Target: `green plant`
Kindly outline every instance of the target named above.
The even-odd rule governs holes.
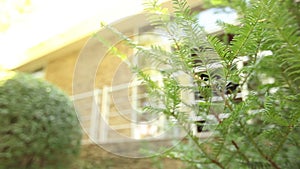
[[[23,169],[43,169],[63,169],[68,168],[76,156],[79,152],[81,133],[79,123],[73,106],[67,95],[52,85],[42,80],[34,78],[29,75],[21,73],[5,72],[0,72],[0,125],[0,169],[14,168]]]
[[[132,64],[133,69],[144,82],[148,88],[149,96],[160,100],[160,106],[149,106],[144,109],[156,113],[162,113],[170,118],[176,119],[188,132],[188,140],[163,155],[169,157],[185,161],[193,168],[300,168],[299,154],[300,138],[299,132],[300,112],[300,36],[298,19],[299,11],[295,10],[299,5],[296,1],[266,0],[213,1],[220,6],[230,6],[238,11],[240,16],[238,25],[220,23],[223,27],[223,34],[234,34],[233,40],[227,43],[220,40],[217,35],[211,35],[205,32],[199,25],[197,20],[185,0],[173,0],[174,13],[170,13],[167,9],[159,5],[157,0],[146,2],[146,11],[151,24],[171,40],[173,50],[167,50],[163,47],[158,45],[152,45],[150,49],[145,49],[129,39],[116,30],[109,27],[108,28],[120,35],[129,45],[137,50],[137,55],[142,56],[152,61],[154,67],[161,72],[163,85],[159,85],[147,74],[140,68]],[[217,120],[213,129],[213,136],[204,140],[200,139],[186,127],[192,123],[197,124],[189,119],[191,112],[208,120],[208,115],[221,113],[226,114],[227,118]],[[237,91],[228,91],[228,81],[241,87],[247,87],[248,93],[241,102],[236,100]],[[204,102],[195,103],[187,102],[182,96],[182,92],[198,92],[202,94]],[[178,78],[178,72],[189,77],[198,85],[193,86],[183,85]],[[194,67],[204,67],[207,79],[203,79],[195,72]],[[220,63],[223,70],[210,70],[208,66],[214,63]],[[214,92],[222,98],[222,103],[217,104],[211,99]],[[237,68],[241,56],[247,56],[247,61],[243,67]],[[268,56],[263,56],[262,53],[268,51]],[[270,79],[267,83],[264,79]]]

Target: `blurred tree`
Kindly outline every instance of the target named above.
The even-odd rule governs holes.
[[[36,79],[29,75],[20,73],[6,72],[1,71],[0,74],[0,169],[67,169],[79,152],[81,136],[80,126],[72,103],[64,93],[52,85],[40,79]]]

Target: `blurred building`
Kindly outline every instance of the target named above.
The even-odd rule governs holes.
[[[133,144],[146,140],[153,143],[150,148],[157,149],[161,146],[170,146],[172,139],[184,137],[184,133],[176,126],[166,130],[167,125],[167,121],[164,116],[160,115],[154,116],[150,113],[142,113],[142,108],[146,105],[152,102],[146,95],[145,88],[137,79],[121,56],[117,57],[118,53],[108,52],[108,48],[101,42],[104,39],[119,49],[122,53],[129,57],[130,61],[135,64],[146,68],[151,64],[141,58],[135,56],[135,51],[129,47],[122,41],[110,30],[102,29],[97,32],[85,29],[89,22],[83,23],[60,36],[56,36],[28,50],[29,60],[17,66],[14,70],[32,73],[36,76],[44,78],[59,87],[71,96],[78,114],[79,119],[85,133],[83,140],[83,144],[97,143],[98,144],[105,144],[108,151],[115,152],[124,156],[124,151],[128,151],[125,155],[130,156],[135,156],[139,150],[139,145]],[[147,16],[143,13],[137,14],[123,18],[117,22],[110,24],[119,31],[127,35],[139,44],[145,44],[145,46],[155,43],[166,46],[167,49],[170,46],[163,36],[158,36],[159,32],[156,32],[147,20]],[[189,4],[194,11],[203,11],[203,2],[198,0],[188,0]],[[159,73],[152,69],[146,70],[159,85],[161,79]],[[201,100],[201,97],[196,94],[183,96],[187,100],[194,101]],[[196,134],[202,131],[202,123],[198,126],[194,126],[193,130]],[[172,10],[170,1],[168,1],[162,4]],[[126,150],[115,145],[119,143],[126,144]],[[191,83],[183,76],[178,78],[185,83]],[[210,26],[212,32],[218,31],[218,28]],[[201,70],[198,70],[199,76],[206,76],[201,74]],[[195,117],[196,121],[204,122],[202,120]],[[150,31],[154,34],[146,33]]]
[[[18,66],[15,70],[32,73],[47,80],[56,85],[69,94],[73,99],[81,121],[84,128],[90,137],[84,137],[84,143],[88,143],[92,140],[96,142],[114,142],[123,141],[128,138],[132,138],[136,139],[150,137],[159,134],[159,129],[163,123],[163,119],[156,119],[157,122],[147,123],[150,119],[145,115],[140,115],[138,109],[146,103],[143,94],[143,87],[137,87],[134,83],[133,75],[127,65],[119,58],[108,52],[106,47],[96,38],[91,37],[94,31],[79,39],[72,38],[72,35],[76,37],[76,33],[80,32],[81,24],[62,35],[52,38],[30,49],[28,53],[32,58]],[[156,36],[142,35],[151,28],[144,13],[140,13],[135,15],[124,18],[119,21],[111,25],[125,34],[142,41],[159,41]],[[116,47],[129,56],[133,55],[134,51],[121,42],[118,42],[116,36],[110,30],[102,29],[96,35],[100,37],[116,43]],[[191,0],[189,5],[195,10],[201,10],[202,1]],[[105,119],[108,126],[101,123],[101,118],[105,112]],[[170,8],[170,2],[165,2],[163,5]],[[132,124],[131,120],[140,124],[138,125]],[[65,36],[63,41],[61,36]]]

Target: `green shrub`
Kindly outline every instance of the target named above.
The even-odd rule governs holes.
[[[33,169],[37,168],[54,169],[67,168],[75,158],[79,152],[81,136],[80,127],[74,108],[70,100],[64,93],[52,85],[42,80],[36,79],[29,75],[9,72],[0,74],[0,169]]]

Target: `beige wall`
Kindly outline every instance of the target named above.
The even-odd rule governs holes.
[[[45,72],[45,79],[59,87],[70,95],[72,95],[72,85],[74,76],[81,80],[76,81],[78,82],[76,90],[78,93],[90,91],[96,88],[103,88],[103,86],[107,86],[116,85],[124,83],[128,83],[131,79],[130,77],[132,76],[130,70],[126,64],[119,58],[111,53],[107,53],[107,49],[100,50],[101,46],[98,41],[98,43],[92,44],[85,47],[83,45],[83,49],[80,54],[80,49],[75,50],[69,53],[65,54],[65,56],[59,57],[54,60],[49,62],[44,66]],[[122,44],[117,44],[116,47],[121,51],[126,54],[131,55],[133,50]],[[76,73],[75,69],[78,70]]]
[[[72,91],[73,71],[74,72],[75,65],[78,54],[78,52],[72,52],[74,53],[70,53],[68,56],[62,57],[61,57],[53,61],[48,63],[45,67],[45,79],[56,85],[66,92],[70,95],[71,95]]]

